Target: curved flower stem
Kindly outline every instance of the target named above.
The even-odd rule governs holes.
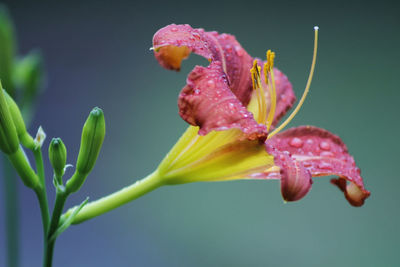
[[[72,223],[77,224],[93,218],[112,210],[144,195],[163,185],[164,183],[160,177],[157,170],[143,179],[138,181],[131,185],[120,190],[105,197],[99,199],[95,201],[91,202],[84,206],[74,219]],[[73,207],[66,212],[61,218],[61,223],[67,219],[72,213],[76,207]]]
[[[18,231],[19,225],[18,193],[17,188],[17,181],[16,177],[15,172],[6,156],[3,156],[3,175],[4,179],[5,211],[5,218],[7,246],[7,266],[11,267],[15,267],[19,266],[19,235]]]

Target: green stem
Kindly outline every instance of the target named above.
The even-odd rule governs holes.
[[[3,166],[5,205],[5,216],[7,251],[6,250],[7,260],[7,266],[11,267],[15,267],[19,266],[19,235],[18,231],[19,225],[18,193],[17,188],[17,178],[13,169],[9,161],[6,156],[3,156]]]
[[[48,204],[46,187],[45,180],[45,174],[42,153],[40,147],[33,150],[38,178],[39,180],[39,186],[36,187],[35,190],[39,203],[41,213],[43,228],[43,237],[44,235],[43,244],[44,249],[43,253],[43,257],[46,258],[48,242],[47,235],[48,237],[48,232],[50,221],[50,216]]]
[[[138,198],[143,195],[150,192],[164,184],[160,178],[157,170],[144,179],[140,180],[135,183],[116,192],[112,194],[95,201],[91,202],[84,206],[74,219],[72,224],[77,224],[105,213],[112,210],[133,200]],[[75,207],[68,210],[63,216],[60,220],[65,220],[73,211],[77,207]]]
[[[40,186],[34,189],[38,198],[41,212],[41,213],[43,225],[43,228],[45,240],[47,239],[47,234],[49,226],[50,220],[50,215],[48,205],[47,194],[46,190],[45,177],[44,167],[41,149],[39,148],[33,150],[36,166]]]
[[[50,267],[52,266],[52,262],[54,250],[54,247],[56,239],[52,240],[49,240],[50,238],[57,229],[59,222],[66,200],[68,196],[68,193],[66,192],[64,187],[60,187],[59,189],[58,187],[56,194],[56,198],[54,207],[51,221],[50,226],[47,237],[47,244],[45,250],[45,256],[43,266],[46,267]]]

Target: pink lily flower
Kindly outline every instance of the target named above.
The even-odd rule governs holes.
[[[160,165],[158,169],[160,176],[164,177],[169,184],[173,184],[200,181],[221,181],[237,179],[280,179],[282,196],[287,201],[296,201],[304,197],[311,189],[313,177],[334,175],[339,177],[330,181],[341,189],[349,203],[354,206],[361,206],[371,193],[364,186],[360,171],[345,145],[339,137],[323,129],[312,126],[303,126],[281,131],[295,115],[303,103],[311,82],[316,56],[318,28],[315,33],[316,38],[312,68],[305,92],[294,112],[278,127],[279,121],[293,105],[296,99],[291,84],[286,76],[274,66],[275,53],[268,51],[266,61],[252,58],[237,41],[233,35],[207,32],[202,29],[195,29],[188,25],[179,25],[171,24],[157,31],[153,38],[154,55],[162,67],[169,69],[179,71],[181,66],[181,61],[186,58],[193,52],[208,59],[210,63],[207,67],[197,66],[188,74],[187,83],[179,95],[178,104],[180,116],[191,125]]]

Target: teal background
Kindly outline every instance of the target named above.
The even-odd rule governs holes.
[[[153,171],[187,126],[178,116],[176,98],[194,64],[208,64],[204,59],[194,56],[185,62],[180,73],[165,70],[160,67],[149,50],[153,35],[159,28],[171,23],[188,23],[193,26],[233,34],[251,55],[263,57],[268,48],[277,52],[276,64],[292,81],[296,95],[302,95],[311,62],[314,24],[320,27],[319,52],[315,76],[308,99],[290,126],[309,124],[325,128],[341,136],[355,158],[371,196],[361,208],[351,207],[340,192],[329,183],[329,178],[315,178],[312,191],[300,202],[284,204],[281,198],[278,181],[243,181],[216,183],[198,183],[162,188],[105,215],[69,229],[57,240],[54,266],[383,266],[399,266],[400,215],[399,210],[399,115],[400,3],[395,1],[185,1],[75,1],[5,1],[16,23],[21,52],[25,53],[33,47],[41,48],[48,72],[48,85],[41,98],[36,117],[30,130],[33,135],[39,125],[43,126],[49,138],[60,136],[68,148],[68,162],[74,164],[78,152],[81,128],[91,108],[97,105],[104,110],[107,122],[107,135],[98,163],[79,193],[69,199],[67,207],[77,204],[87,196],[93,200],[129,184]],[[42,231],[38,206],[34,194],[20,184],[22,266],[40,266],[42,253]],[[4,221],[0,219],[0,266],[4,266]],[[48,183],[51,190],[51,174],[48,168]],[[4,207],[0,204],[0,218],[4,213]]]

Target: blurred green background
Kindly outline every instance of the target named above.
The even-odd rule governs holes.
[[[320,27],[319,53],[315,77],[309,98],[290,126],[306,124],[317,125],[340,135],[355,158],[371,196],[361,208],[351,207],[340,192],[330,184],[328,178],[316,178],[312,190],[302,201],[286,204],[282,201],[278,182],[264,181],[246,181],[190,184],[159,189],[130,204],[81,225],[71,227],[56,241],[55,266],[346,266],[399,266],[400,215],[398,194],[400,183],[397,167],[399,158],[399,122],[400,24],[400,3],[396,1],[171,1],[32,1],[10,0],[2,2],[8,6],[16,24],[20,51],[24,53],[34,47],[41,48],[48,72],[48,86],[41,98],[39,107],[30,131],[34,134],[39,125],[43,126],[49,138],[60,136],[68,147],[69,162],[74,164],[79,147],[81,128],[92,107],[99,106],[106,112],[107,134],[102,152],[94,170],[79,193],[69,199],[67,207],[77,204],[87,195],[93,200],[129,184],[153,171],[187,126],[178,116],[176,101],[179,91],[185,84],[186,76],[195,64],[208,64],[204,59],[194,56],[185,62],[180,73],[165,70],[160,67],[149,50],[153,34],[160,28],[171,23],[188,23],[192,26],[234,34],[246,50],[253,56],[263,57],[267,48],[277,52],[276,64],[292,81],[297,97],[303,92],[311,62],[314,24]],[[19,182],[21,223],[22,267],[40,266],[42,253],[42,231],[39,210],[34,194]],[[4,266],[4,198],[0,195],[0,266]],[[51,188],[51,174],[48,168],[48,183]]]

